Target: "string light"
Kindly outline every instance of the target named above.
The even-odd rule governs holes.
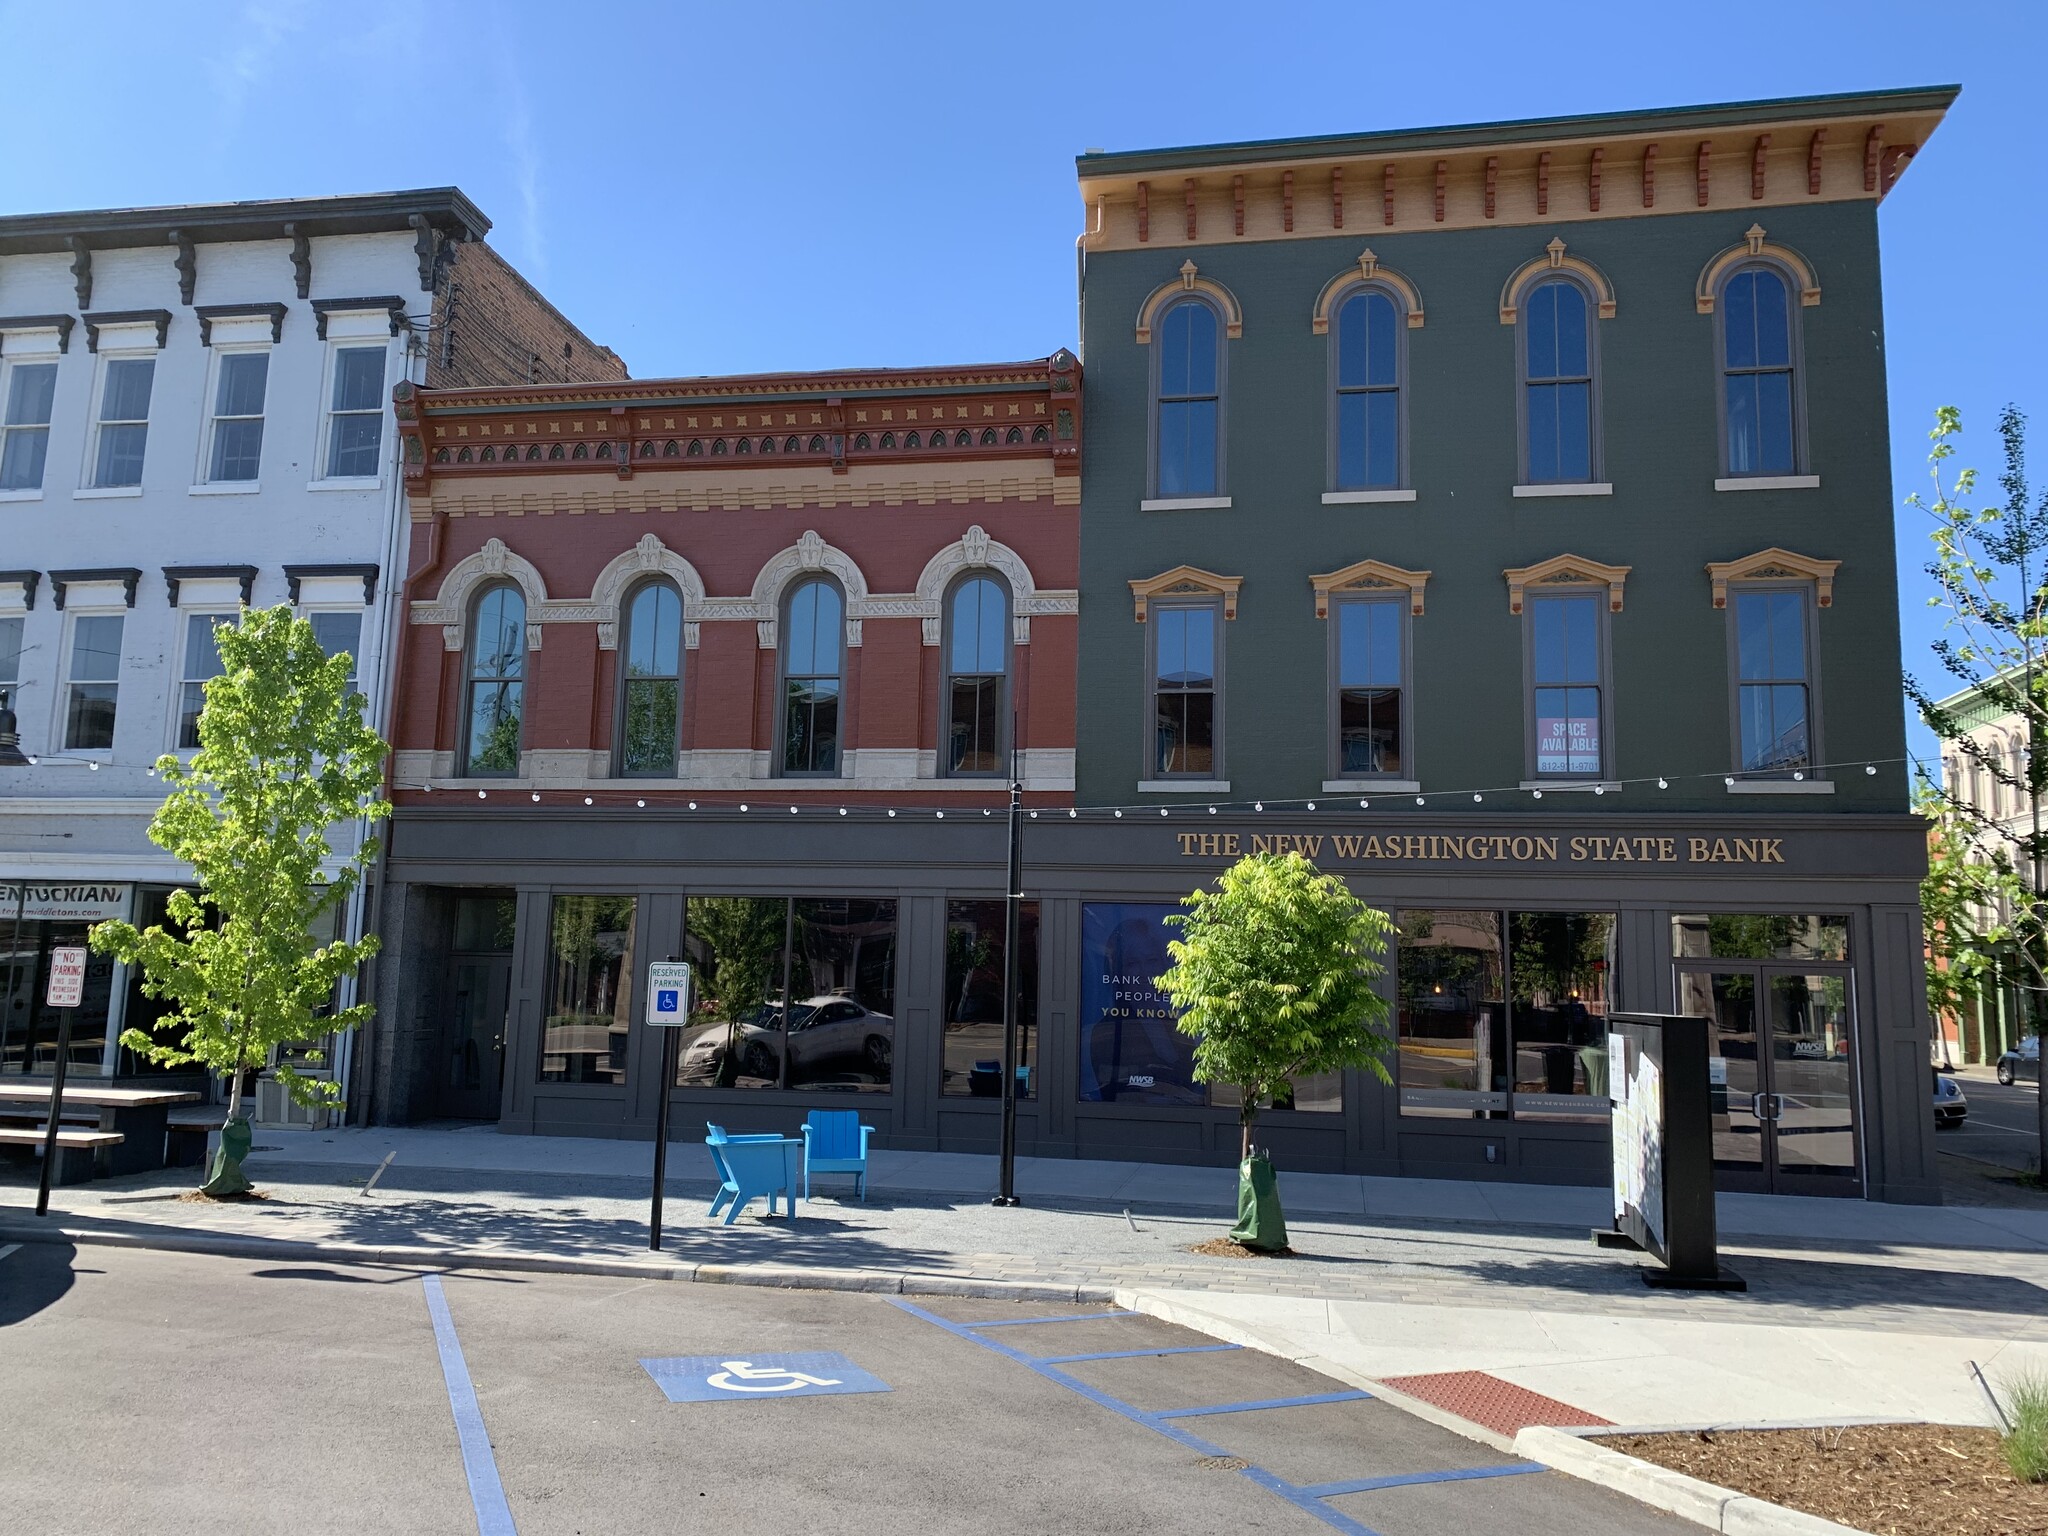
[[[1593,791],[1596,797],[1604,795],[1606,791],[1606,786],[1602,784],[1597,784],[1593,786]]]
[[[1864,766],[1866,775],[1874,776],[1877,772],[1877,767],[1873,764]]]
[[[586,796],[583,803],[587,806],[591,806],[594,802],[591,796]]]
[[[1254,809],[1257,812],[1263,812],[1263,802],[1255,802]]]
[[[1475,792],[1473,796],[1473,799],[1475,803],[1483,801],[1483,794]]]
[[[478,800],[483,800],[487,798],[487,793],[483,790],[478,790],[477,793]]]
[[[1207,809],[1209,814],[1213,816],[1218,813],[1217,807],[1212,804]]]
[[[945,813],[942,809],[935,813],[937,819],[945,819]]]
[[[1657,787],[1661,790],[1668,790],[1670,786],[1667,780],[1660,776],[1657,781]]]
[[[1532,792],[1533,798],[1539,800],[1543,798],[1544,793],[1541,789],[1537,789]]]
[[[1415,803],[1420,806],[1425,804],[1425,797],[1419,794],[1416,798]]]
[[[698,803],[693,800],[688,802],[687,808],[693,811],[698,809]]]
[[[1168,816],[1169,812],[1167,808],[1163,807],[1159,809],[1159,815],[1163,818]]]
[[[1124,812],[1120,809],[1114,810],[1114,816],[1118,819],[1122,819]]]
[[[897,815],[897,809],[891,808],[887,810],[887,814],[890,819],[894,819]]]
[[[1360,809],[1369,809],[1369,800],[1361,798],[1359,802]]]
[[[1306,801],[1306,807],[1308,811],[1312,812],[1316,810],[1316,805],[1314,801]]]
[[[838,814],[843,817],[848,816],[848,810],[844,807],[840,807],[838,810]]]
[[[531,793],[531,798],[533,802],[538,803],[541,798],[540,793],[536,791]]]
[[[739,806],[739,810],[743,813],[749,812],[750,806],[746,803],[741,803]]]
[[[788,808],[790,814],[794,815],[798,814],[798,806],[792,805]]]
[[[647,802],[643,799],[636,800],[636,805],[640,808],[645,808]]]

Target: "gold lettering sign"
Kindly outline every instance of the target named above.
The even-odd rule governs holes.
[[[1784,865],[1781,837],[1736,837],[1585,834],[1581,835],[1396,833],[1360,834],[1284,833],[1257,834],[1184,832],[1176,834],[1181,857],[1235,858],[1248,854],[1282,854],[1297,852],[1312,860],[1411,863],[1486,863],[1721,864]]]

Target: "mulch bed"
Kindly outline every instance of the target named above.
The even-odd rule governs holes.
[[[175,1197],[179,1202],[209,1204],[267,1201],[271,1198],[266,1190],[254,1190],[230,1195],[210,1195],[200,1190],[190,1190]]]
[[[1878,1425],[1825,1429],[1711,1431],[1600,1437],[1597,1443],[1720,1486],[1882,1536],[2048,1536],[2048,1484],[2021,1484],[2009,1474],[1992,1430],[1931,1425]]]
[[[1218,1238],[1188,1246],[1185,1251],[1204,1256],[1245,1259],[1280,1259],[1297,1257],[1297,1252],[1290,1247],[1269,1251],[1249,1248],[1229,1238]]]

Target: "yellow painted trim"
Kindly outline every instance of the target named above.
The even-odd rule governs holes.
[[[1821,290],[1817,276],[1805,258],[1790,248],[1768,242],[1761,224],[1753,223],[1746,233],[1744,243],[1729,247],[1715,256],[1703,269],[1696,283],[1695,298],[1696,312],[1705,316],[1714,313],[1721,283],[1732,271],[1752,261],[1773,262],[1785,268],[1797,283],[1801,307],[1816,307],[1821,301]]]
[[[1149,602],[1154,598],[1183,592],[1221,596],[1224,600],[1224,616],[1227,621],[1236,618],[1237,597],[1243,578],[1221,575],[1188,565],[1181,565],[1151,578],[1128,582],[1134,597],[1136,623],[1147,622]]]
[[[1432,573],[1405,569],[1376,560],[1368,559],[1329,573],[1311,575],[1310,580],[1315,599],[1315,610],[1317,619],[1326,619],[1333,594],[1346,590],[1403,589],[1407,590],[1412,616],[1422,616],[1424,609],[1424,589]]]
[[[1502,290],[1499,309],[1500,324],[1509,325],[1517,324],[1519,295],[1524,286],[1545,275],[1558,272],[1569,272],[1583,280],[1595,294],[1598,319],[1613,319],[1616,313],[1616,300],[1613,286],[1601,270],[1585,259],[1566,254],[1566,246],[1561,237],[1554,237],[1545,248],[1545,254],[1523,265],[1510,276]]]
[[[1543,585],[1603,585],[1607,587],[1611,612],[1622,612],[1624,583],[1632,567],[1610,565],[1569,554],[1562,554],[1523,568],[1510,568],[1503,571],[1509,587],[1510,613],[1519,615],[1523,610],[1525,587]]]
[[[1771,547],[1737,560],[1708,563],[1706,568],[1712,582],[1713,606],[1719,610],[1727,606],[1727,585],[1732,581],[1784,581],[1813,582],[1819,607],[1831,607],[1834,575],[1842,562],[1802,556],[1779,547]]]
[[[1404,306],[1408,328],[1421,328],[1424,323],[1424,309],[1419,290],[1413,282],[1397,271],[1380,265],[1374,252],[1368,247],[1361,254],[1357,264],[1333,276],[1320,291],[1312,311],[1312,334],[1323,335],[1328,333],[1331,313],[1339,296],[1355,286],[1383,285],[1397,295]]]
[[[1189,259],[1183,263],[1177,279],[1154,290],[1141,305],[1136,326],[1136,341],[1141,345],[1149,343],[1157,316],[1169,303],[1190,293],[1198,293],[1207,297],[1217,305],[1224,317],[1226,339],[1240,339],[1242,332],[1241,306],[1231,291],[1212,279],[1201,277],[1193,261]]]

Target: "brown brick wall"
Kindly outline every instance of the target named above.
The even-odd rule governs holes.
[[[490,386],[563,381],[618,381],[629,377],[624,362],[609,348],[594,343],[572,324],[485,241],[452,242],[445,250],[438,268],[433,308],[435,329],[428,339],[428,387]]]

